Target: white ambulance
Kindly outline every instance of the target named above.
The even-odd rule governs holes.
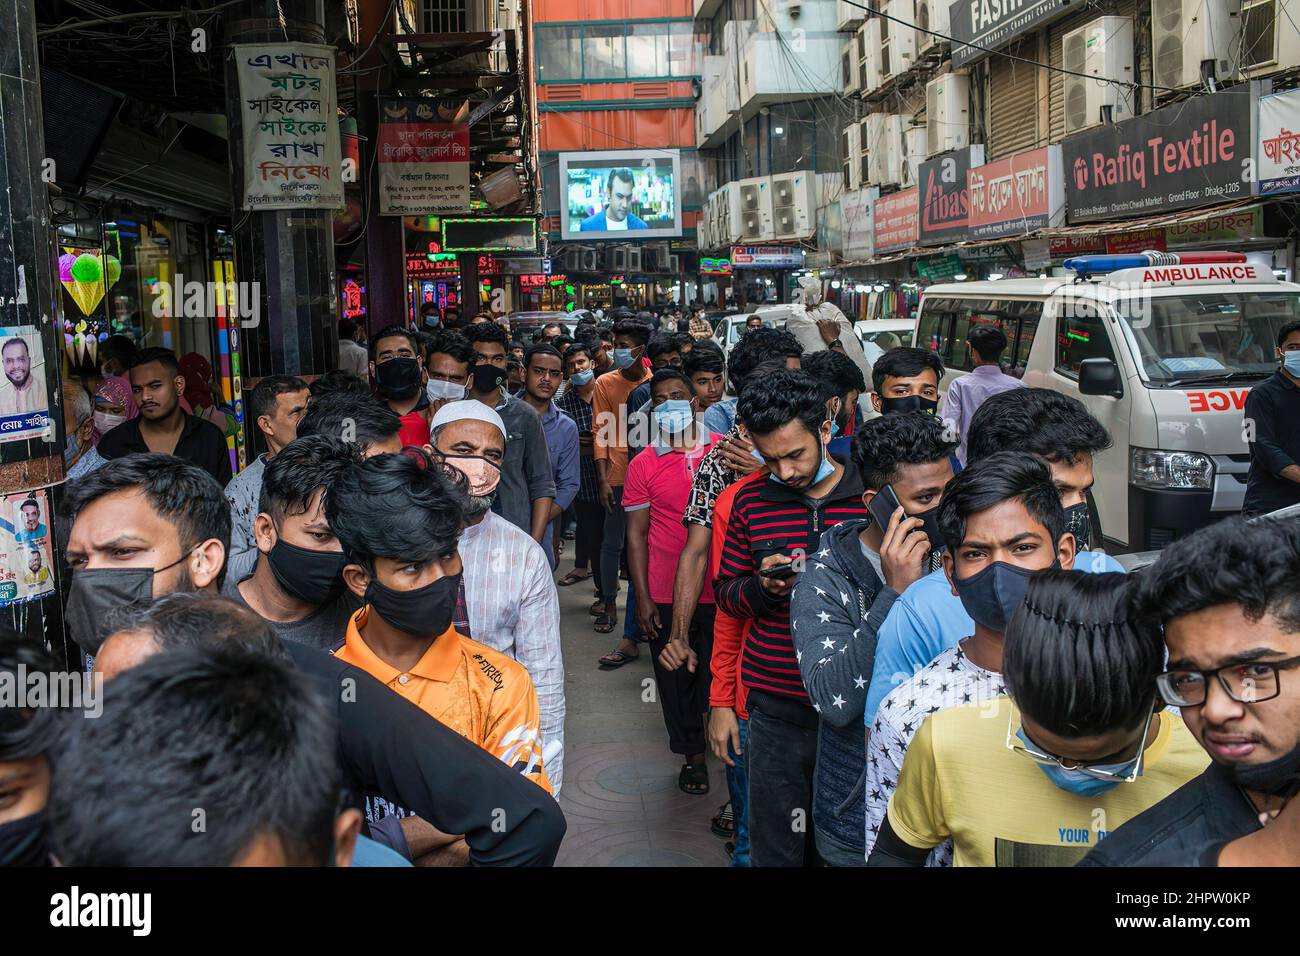
[[[1283,324],[1300,319],[1300,285],[1278,281],[1270,268],[1247,262],[1244,254],[1232,252],[1153,253],[1079,257],[1064,263],[1074,278],[1024,279],[953,283],[931,286],[923,295],[916,325],[915,345],[937,350],[947,370],[941,388],[971,368],[965,337],[975,324],[994,324],[1003,330],[1010,342],[1003,358],[1004,370],[1021,377],[1026,385],[1050,388],[1077,397],[1109,431],[1115,444],[1094,463],[1094,513],[1109,548],[1127,551],[1152,551],[1221,517],[1240,511],[1250,464],[1242,413],[1249,388],[1276,372],[1276,336]]]

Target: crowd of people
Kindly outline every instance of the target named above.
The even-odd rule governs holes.
[[[340,368],[312,381],[280,374],[258,380],[244,407],[261,453],[234,477],[222,430],[185,408],[186,379],[171,351],[109,349],[94,397],[74,382],[65,387],[68,481],[62,526],[71,661],[14,634],[0,634],[0,682],[77,670],[94,705],[0,706],[0,863],[11,865],[550,865],[564,835],[565,706],[559,587],[591,586],[590,627],[611,642],[594,665],[612,671],[648,654],[681,791],[707,796],[710,760],[726,766],[726,803],[706,807],[736,866],[1199,865],[1300,862],[1300,536],[1300,520],[1232,518],[1173,542],[1151,566],[1130,574],[1104,550],[1089,496],[1109,434],[1078,400],[1001,374],[1005,338],[994,328],[971,332],[976,370],[939,397],[945,366],[932,350],[895,347],[865,369],[830,335],[812,352],[787,330],[755,324],[726,355],[701,317],[623,312],[522,338],[489,315],[364,331],[340,322]]]

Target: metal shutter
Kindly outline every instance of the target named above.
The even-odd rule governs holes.
[[[1036,146],[1039,141],[1037,95],[1037,68],[1026,63],[1004,57],[996,57],[991,61],[988,97],[988,160],[994,159]],[[1036,37],[1031,36],[1011,45],[1006,52],[1024,60],[1036,61],[1037,46]]]

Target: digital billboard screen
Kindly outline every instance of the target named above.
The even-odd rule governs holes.
[[[596,151],[559,154],[560,183],[564,192],[561,214],[561,235],[564,240],[641,239],[680,236],[682,232],[680,186],[680,158],[677,150]]]

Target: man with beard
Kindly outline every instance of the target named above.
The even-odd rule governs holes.
[[[470,502],[458,548],[464,569],[456,624],[459,631],[521,663],[531,676],[539,701],[545,765],[556,795],[562,785],[565,703],[558,595],[544,551],[528,534],[492,511],[505,455],[506,429],[500,416],[478,401],[447,402],[434,416],[432,451],[467,477]]]
[[[111,460],[138,453],[157,453],[174,456],[202,468],[224,488],[232,478],[230,453],[222,430],[207,420],[186,413],[179,403],[186,384],[174,353],[165,348],[149,348],[137,355],[129,371],[132,392],[140,412],[138,416],[117,426],[103,436],[97,448],[102,457]]]
[[[42,374],[32,374],[29,346],[24,338],[12,336],[0,349],[0,358],[3,362],[6,377],[12,388],[0,389],[0,417],[19,416],[38,410],[45,410],[48,406]]]
[[[429,400],[425,390],[428,375],[421,366],[419,342],[414,333],[397,326],[391,326],[376,334],[371,343],[371,359],[369,370],[379,396],[401,420],[400,440],[403,446],[419,446],[428,442]]]

